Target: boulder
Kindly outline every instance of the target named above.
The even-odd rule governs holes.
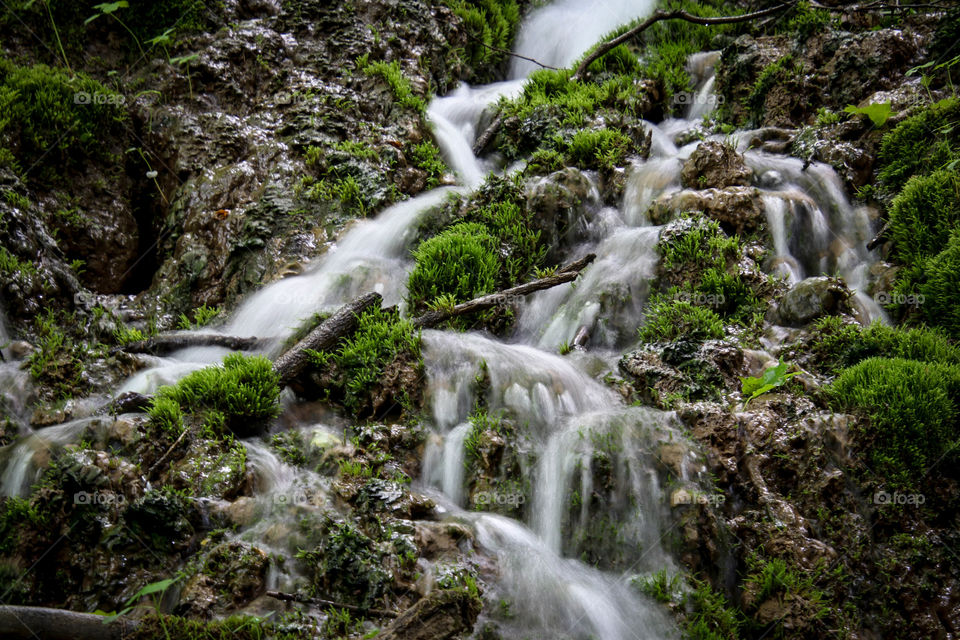
[[[820,317],[828,315],[834,315],[843,311],[845,301],[851,296],[850,292],[842,282],[834,278],[821,276],[806,279],[798,283],[785,294],[777,309],[778,320],[782,325],[797,327],[802,326]]]
[[[532,180],[526,186],[527,207],[535,228],[541,232],[541,240],[550,250],[551,254],[555,253],[564,240],[571,240],[571,233],[576,227],[576,220],[584,214],[585,206],[593,191],[593,185],[584,173],[571,166],[543,177]]]
[[[648,213],[648,217],[653,224],[660,225],[675,219],[680,213],[688,211],[702,211],[709,217],[717,221],[728,234],[746,235],[757,230],[766,219],[763,204],[757,189],[743,186],[731,186],[724,188],[711,188],[699,191],[686,190],[665,195],[654,202]]]
[[[721,188],[732,186],[749,186],[753,172],[746,164],[742,155],[729,145],[716,141],[705,141],[696,148],[684,165],[681,172],[681,183],[684,187],[692,189]]]

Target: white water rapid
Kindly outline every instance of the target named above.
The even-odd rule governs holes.
[[[668,532],[670,501],[656,462],[666,447],[677,449],[675,481],[697,483],[704,469],[684,442],[672,413],[629,406],[597,377],[610,369],[610,356],[633,343],[656,266],[659,229],[645,215],[656,199],[680,190],[681,165],[698,143],[677,144],[708,110],[716,53],[691,59],[697,97],[686,118],[648,125],[654,145],[649,158],[630,167],[623,203],[619,208],[591,208],[584,238],[565,258],[571,260],[593,251],[598,257],[577,282],[534,294],[522,303],[516,332],[506,341],[479,334],[432,330],[423,332],[430,431],[419,487],[433,493],[450,517],[471,525],[479,552],[496,562],[487,602],[509,602],[511,615],[496,619],[504,638],[555,638],[621,640],[674,638],[679,634],[662,607],[630,586],[631,577],[674,566],[662,540]],[[464,86],[432,102],[428,110],[437,142],[461,186],[437,189],[388,208],[375,219],[356,221],[334,246],[299,275],[271,283],[249,297],[221,329],[225,334],[275,339],[270,353],[310,314],[330,310],[367,291],[380,291],[387,305],[402,303],[411,266],[410,245],[418,219],[454,192],[467,192],[480,184],[492,167],[472,153],[473,141],[490,117],[489,107],[502,96],[516,95],[537,65],[515,57],[507,81],[483,87]],[[855,290],[862,288],[872,259],[863,248],[871,227],[868,213],[849,204],[836,174],[825,166],[746,149],[749,131],[734,135],[758,179],[777,258],[771,268],[792,282],[811,275],[839,272]],[[514,50],[557,68],[571,64],[608,31],[654,10],[652,0],[558,0],[533,11],[521,27]],[[238,533],[279,554],[289,554],[300,510],[331,508],[326,479],[286,464],[259,441],[248,441],[248,463],[255,480],[256,519]],[[521,431],[518,476],[502,496],[494,486],[487,497],[512,499],[519,507],[512,517],[470,509],[470,478],[465,462],[472,426],[468,419],[481,394],[491,414],[507,417]],[[80,421],[47,428],[0,451],[3,493],[24,494],[36,476],[35,456],[47,446],[71,441],[85,424]],[[133,376],[118,390],[148,393],[224,356],[223,349],[191,349],[156,359],[155,367]],[[297,425],[311,438],[341,439],[342,431],[325,425]],[[558,346],[573,343],[580,333],[594,354],[558,355]],[[292,591],[298,578],[274,568],[269,586]],[[857,292],[866,319],[883,315],[870,299]],[[489,385],[478,391],[477,377],[485,375]],[[291,505],[278,497],[303,495]],[[603,496],[603,512],[589,497]]]

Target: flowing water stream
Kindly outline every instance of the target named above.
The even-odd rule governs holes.
[[[596,377],[612,367],[614,355],[633,344],[656,265],[658,229],[645,215],[654,200],[680,190],[681,165],[698,143],[676,144],[709,109],[715,52],[690,59],[698,91],[686,118],[648,125],[654,140],[650,157],[630,167],[624,200],[620,208],[588,207],[582,242],[565,257],[571,260],[593,251],[598,257],[575,286],[565,285],[527,297],[520,310],[517,329],[508,341],[473,333],[429,330],[423,334],[431,434],[424,454],[420,484],[450,517],[471,525],[479,552],[495,559],[497,579],[490,585],[492,601],[509,601],[513,615],[499,622],[505,638],[560,637],[617,640],[677,637],[677,631],[661,607],[629,585],[632,576],[674,566],[661,540],[670,527],[668,490],[656,466],[662,449],[683,441],[673,414],[643,407],[629,407]],[[472,154],[473,141],[498,97],[517,94],[535,64],[516,58],[507,81],[482,87],[465,86],[433,101],[428,110],[439,145],[461,186],[437,189],[388,208],[376,218],[355,223],[329,252],[299,275],[270,284],[248,298],[221,330],[227,334],[275,339],[264,351],[273,354],[301,321],[313,313],[332,309],[367,291],[379,291],[388,305],[402,302],[411,265],[410,245],[417,220],[451,193],[475,188],[493,167]],[[792,282],[817,273],[841,273],[853,289],[862,289],[872,259],[863,247],[871,229],[868,212],[851,206],[835,173],[828,167],[747,149],[750,131],[733,136],[757,176],[776,256],[772,269]],[[485,399],[491,412],[501,412],[523,427],[521,475],[522,515],[516,519],[468,509],[465,451],[481,366],[490,380]],[[558,68],[570,64],[612,28],[653,11],[651,0],[560,0],[530,13],[518,36],[516,51]],[[259,441],[246,442],[262,517],[238,534],[272,551],[289,554],[291,524],[301,509],[330,508],[328,479],[287,465]],[[1,452],[3,493],[24,494],[35,475],[34,454],[46,444],[67,442],[85,427],[82,420],[45,429]],[[119,390],[149,393],[223,357],[223,349],[189,349],[155,360],[155,366],[132,377]],[[681,483],[698,483],[705,469],[690,448],[681,447],[675,470]],[[310,437],[342,442],[342,429],[328,425],[305,424],[297,426]],[[269,587],[293,590],[298,577],[274,568]],[[591,352],[557,356],[558,345],[576,341],[579,334]],[[860,291],[856,296],[865,319],[881,317],[881,311]],[[574,496],[605,495],[604,514]],[[610,486],[597,488],[598,478],[606,478]],[[580,558],[604,559],[590,564]]]

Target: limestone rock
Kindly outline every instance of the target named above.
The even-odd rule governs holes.
[[[684,187],[692,189],[715,188],[722,188],[732,186],[749,186],[753,172],[746,164],[742,155],[729,145],[716,141],[705,141],[696,148],[684,165],[681,174],[681,183]]]

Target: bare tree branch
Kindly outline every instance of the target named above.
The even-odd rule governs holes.
[[[748,14],[732,16],[708,17],[697,16],[682,10],[657,10],[649,17],[638,25],[618,36],[601,44],[581,62],[571,80],[576,81],[582,78],[591,64],[619,45],[630,40],[660,21],[677,19],[701,25],[710,25],[729,24],[749,21],[780,12],[795,6],[795,1]]]

